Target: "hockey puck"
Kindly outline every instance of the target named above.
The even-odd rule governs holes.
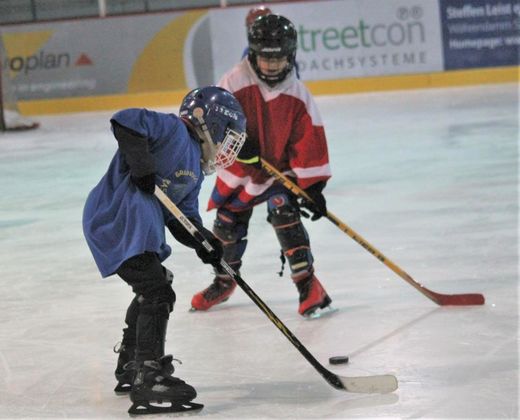
[[[347,356],[335,356],[329,358],[329,363],[333,365],[344,364],[349,362],[349,357]]]

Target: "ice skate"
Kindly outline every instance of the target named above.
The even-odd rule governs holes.
[[[332,301],[315,275],[312,274],[304,278],[295,282],[297,288],[299,293],[299,307],[298,312],[303,316],[310,319],[315,319],[329,313],[335,312],[336,310],[330,307]]]
[[[133,404],[127,412],[131,415],[136,415],[166,413],[175,413],[188,411],[199,410],[203,408],[202,404],[191,402],[197,395],[194,388],[178,378],[171,376],[174,370],[172,363],[172,355],[162,356],[159,360],[150,360],[137,362],[132,362],[126,367],[134,370],[135,376],[130,394],[130,398]]]
[[[309,320],[319,319],[327,316],[333,314],[339,310],[339,309],[333,307],[329,304],[328,306],[321,308],[317,308],[304,315],[305,318]]]
[[[135,373],[134,361],[133,361],[135,350],[135,345],[131,346],[118,343],[114,348],[114,352],[119,353],[117,365],[115,372],[115,377],[118,382],[113,391],[118,395],[126,395],[132,390],[132,386],[134,381]],[[165,365],[163,369],[166,374],[171,375],[174,371],[173,365],[170,363],[169,365]]]
[[[114,352],[119,354],[116,369],[114,373],[118,383],[114,389],[114,392],[118,395],[125,395],[131,391],[135,371],[123,368],[134,359],[135,345],[119,343],[114,347]]]
[[[231,295],[234,291],[236,287],[236,282],[227,275],[217,275],[210,286],[194,295],[191,302],[191,311],[205,311],[209,309],[213,306],[228,300]]]

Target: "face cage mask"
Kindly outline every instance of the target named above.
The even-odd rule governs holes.
[[[205,175],[212,175],[216,170],[218,168],[222,169],[230,166],[235,162],[236,158],[246,139],[246,132],[240,133],[239,132],[227,128],[224,140],[216,145],[212,141],[211,139],[205,138],[201,145],[203,158],[201,162],[202,164],[202,169]]]
[[[226,131],[226,135],[223,141],[218,146],[215,160],[215,164],[217,168],[223,169],[228,167],[232,165],[235,161],[245,141],[246,137],[246,132],[240,133],[234,130],[228,128]]]

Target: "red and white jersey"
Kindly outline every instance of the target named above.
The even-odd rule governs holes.
[[[294,70],[284,81],[274,87],[270,87],[258,78],[246,57],[222,77],[218,85],[233,93],[240,103],[247,118],[247,142],[257,142],[261,157],[286,174],[294,178],[299,186],[304,189],[320,181],[327,181],[331,175],[326,138],[320,114],[312,96],[303,83],[296,78]],[[263,170],[252,165],[235,162],[231,167],[217,170],[217,181],[208,204],[208,210],[223,207],[233,211],[245,210],[267,199],[273,188],[279,188],[275,181]]]

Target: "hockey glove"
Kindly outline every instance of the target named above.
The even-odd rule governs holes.
[[[211,252],[207,251],[201,244],[198,248],[195,248],[197,254],[204,264],[210,264],[217,268],[220,266],[220,262],[223,256],[223,249],[222,244],[220,240],[214,236],[212,232],[202,227],[201,232],[213,249]]]
[[[136,177],[132,175],[131,174],[131,179],[134,184],[142,191],[148,194],[152,194],[153,196],[155,189],[155,175],[156,174],[152,173],[141,177]]]
[[[319,219],[323,216],[327,214],[326,201],[324,196],[322,192],[326,184],[323,180],[317,183],[310,186],[305,191],[312,201],[307,200],[304,198],[301,199],[300,206],[309,210],[312,214],[311,221],[315,221]],[[305,211],[301,211],[302,215],[308,218],[309,216]]]
[[[214,236],[212,232],[203,227],[200,223],[192,218],[188,218],[191,222],[210,244],[213,248],[213,252],[208,252],[198,240],[194,236],[189,233],[179,221],[175,219],[168,222],[167,226],[170,231],[176,240],[186,246],[195,250],[199,258],[206,264],[211,264],[217,268],[223,255],[223,250],[221,242]]]
[[[148,139],[131,129],[120,124],[114,120],[111,120],[114,135],[118,142],[119,148],[124,157],[129,169],[132,182],[142,191],[149,194],[153,194],[155,189],[155,167],[153,157],[149,151]]]
[[[236,161],[240,162],[240,163],[253,166],[258,169],[261,169],[260,153],[260,149],[257,140],[247,137],[244,143],[237,156]]]

